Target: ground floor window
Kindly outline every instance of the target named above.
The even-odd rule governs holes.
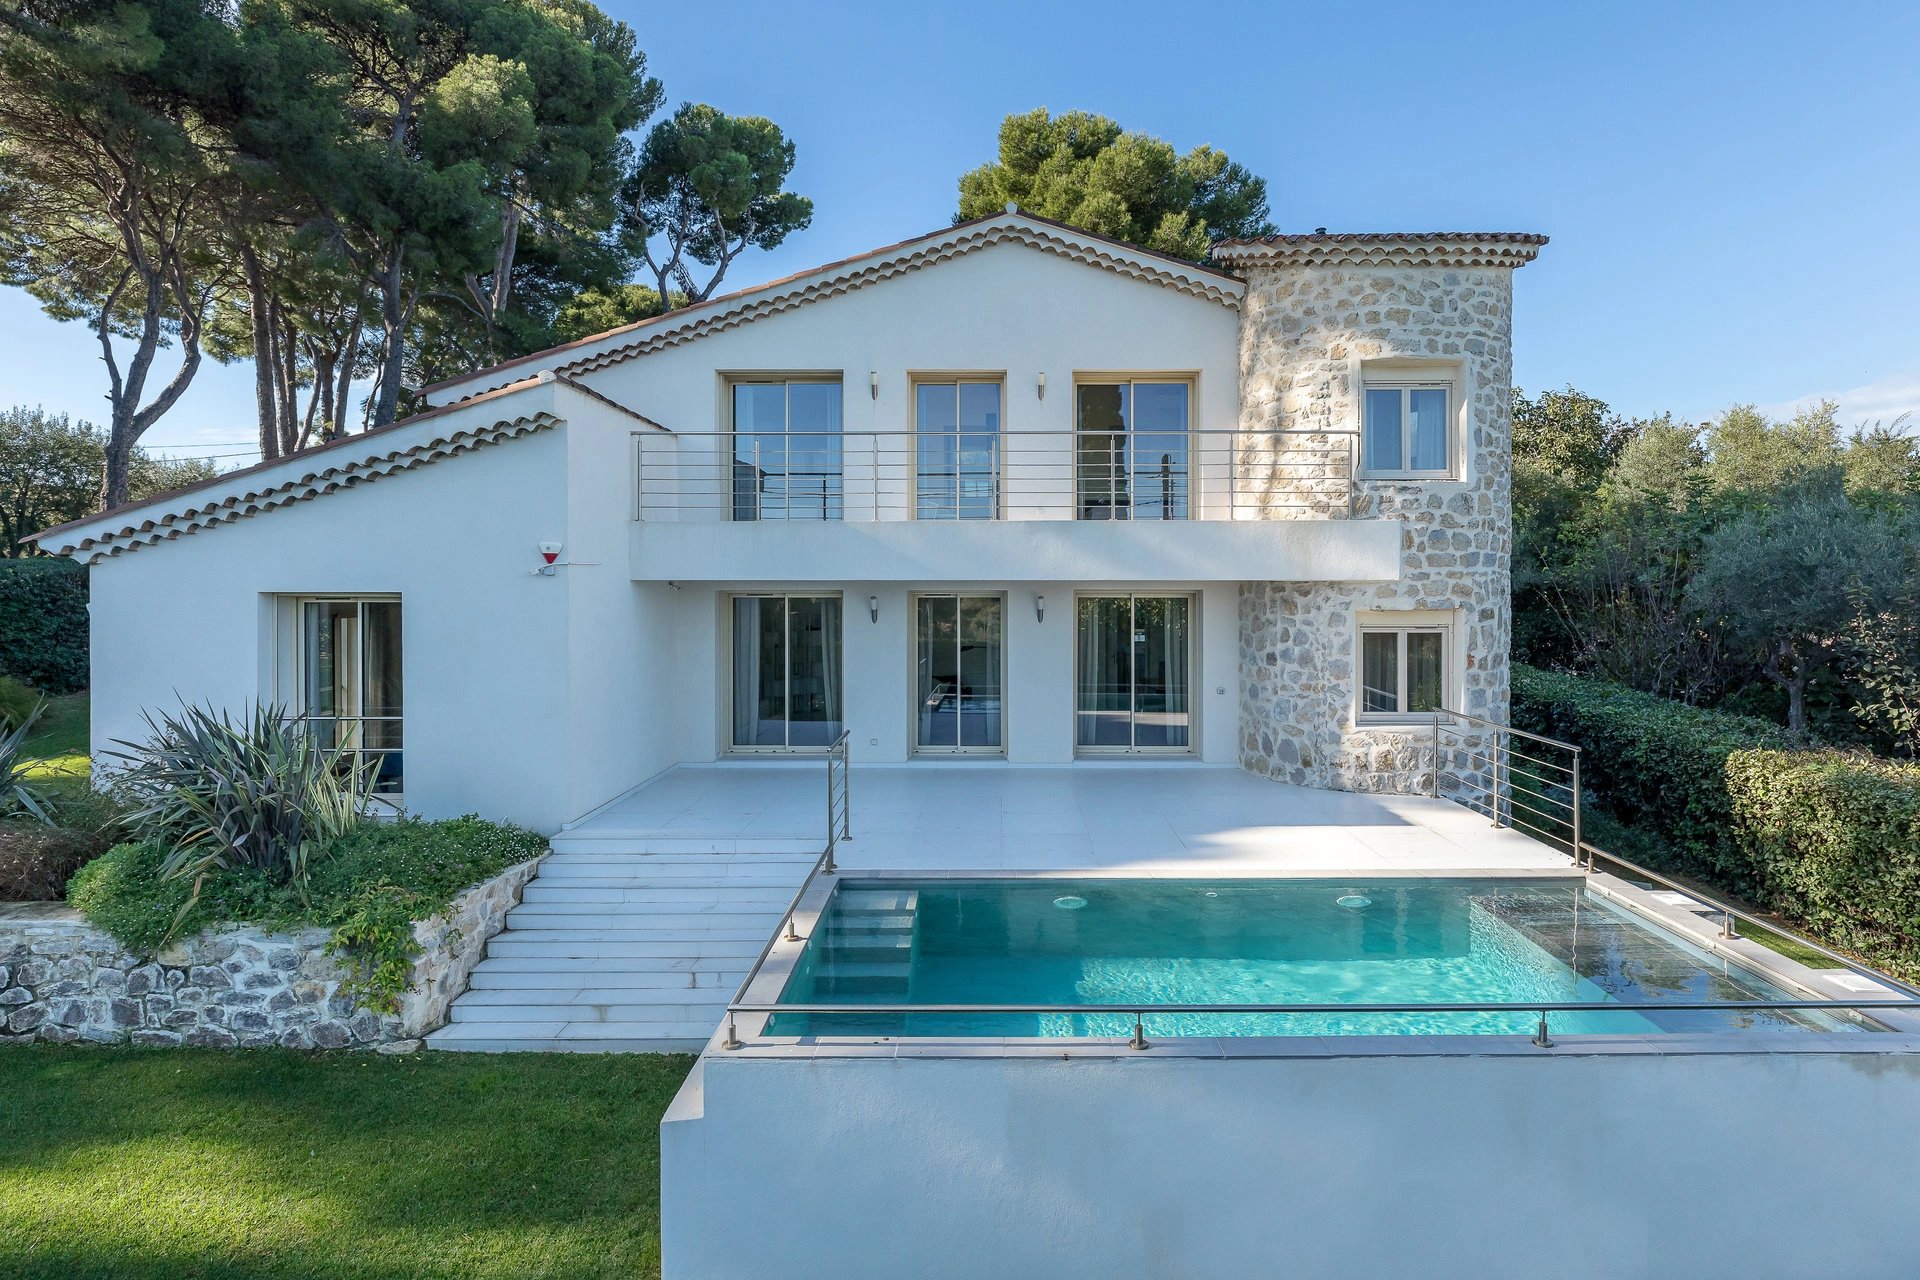
[[[1003,750],[1004,599],[996,595],[940,594],[915,597],[916,713],[916,750],[922,753],[997,753]]]
[[[1362,687],[1360,693],[1360,719],[1387,718],[1431,713],[1443,708],[1446,695],[1447,627],[1435,625],[1391,625],[1363,624],[1360,629]]]
[[[822,749],[832,745],[844,728],[842,706],[842,602],[837,596],[757,595],[732,598],[732,747],[742,750]]]
[[[1080,596],[1076,602],[1076,748],[1083,752],[1191,751],[1193,726],[1192,597],[1184,595],[1114,594]]]
[[[297,639],[297,701],[293,712],[322,743],[353,752],[356,762],[375,771],[377,793],[399,794],[404,783],[401,603],[396,599],[327,599],[300,600]]]

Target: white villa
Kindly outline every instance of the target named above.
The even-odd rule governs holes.
[[[1734,916],[1629,872],[1610,874],[1516,829],[1578,812],[1578,760],[1508,728],[1512,278],[1546,243],[1531,234],[1303,234],[1221,243],[1202,267],[1008,210],[426,389],[431,409],[390,426],[43,533],[41,546],[92,566],[93,747],[145,736],[149,708],[277,704],[378,762],[382,792],[414,814],[508,819],[552,835],[548,854],[429,1047],[474,1050],[696,1050],[701,1056],[662,1126],[662,1238],[666,1277],[1250,1276],[1912,1276],[1905,1179],[1855,1176],[1860,1152],[1896,1169],[1920,1140],[1920,1029],[1903,987],[1858,968],[1811,969],[1734,933]]]

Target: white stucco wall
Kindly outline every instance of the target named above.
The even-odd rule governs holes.
[[[1920,1137],[1920,1056],[1792,1053],[1583,1055],[1532,1050],[1520,1055],[1237,1059],[706,1059],[662,1127],[664,1274],[668,1280],[909,1275],[929,1280],[1038,1275],[1062,1280],[1217,1276],[1453,1280],[1546,1274],[1571,1280],[1809,1280],[1903,1278],[1916,1274],[1909,1179],[1858,1174],[1907,1168]]]

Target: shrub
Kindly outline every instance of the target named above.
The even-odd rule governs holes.
[[[374,776],[347,748],[328,748],[278,710],[256,704],[237,722],[225,713],[186,705],[180,713],[146,718],[153,737],[144,747],[122,742],[129,750],[104,753],[128,766],[117,777],[137,807],[128,822],[145,838],[167,843],[171,849],[162,874],[168,879],[192,877],[195,895],[212,872],[246,868],[277,884],[290,884],[304,898],[313,851],[345,834],[361,820]]]
[[[41,703],[41,697],[25,684],[11,677],[0,675],[0,729],[12,730],[19,727],[32,716]]]
[[[0,823],[0,901],[59,901],[70,878],[82,867],[101,854],[108,844],[102,836],[88,831],[23,822]]]
[[[1749,858],[1736,837],[1727,781],[1727,760],[1735,751],[1788,746],[1786,732],[1766,722],[1702,709],[1604,681],[1541,671],[1516,664],[1512,670],[1512,722],[1516,727],[1573,742],[1581,747],[1582,782],[1594,802],[1623,822],[1661,835],[1673,853],[1669,869],[1710,879],[1737,893],[1753,894],[1758,887]]]
[[[1920,972],[1920,766],[1831,751],[1752,750],[1733,753],[1725,771],[1737,833],[1752,866],[1761,902],[1807,925],[1830,942],[1908,974]]]
[[[166,876],[169,846],[158,840],[122,843],[80,869],[68,887],[68,901],[134,951],[152,955],[174,935],[189,935],[226,923],[249,923],[274,930],[319,926],[335,930],[330,948],[346,962],[351,974],[344,989],[367,1007],[391,1012],[404,992],[417,949],[413,923],[445,911],[455,894],[541,852],[546,840],[534,832],[468,817],[441,821],[402,819],[389,823],[365,822],[315,852],[305,901],[291,884],[274,882],[257,867],[239,866],[211,871],[195,897],[184,879]]]
[[[37,706],[20,724],[0,734],[0,818],[24,814],[50,826],[51,820],[41,787],[29,780],[27,773],[29,758],[26,751],[26,741],[40,713]]]
[[[0,559],[0,672],[56,696],[87,688],[89,671],[88,573],[85,567],[65,558]]]

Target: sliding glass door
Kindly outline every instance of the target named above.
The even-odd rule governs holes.
[[[1126,594],[1080,596],[1076,603],[1076,748],[1085,753],[1184,752],[1192,749],[1192,598],[1187,596]]]
[[[839,597],[774,595],[733,597],[732,747],[739,750],[806,750],[830,747],[844,728],[842,713],[842,606]]]
[[[915,597],[916,700],[916,751],[923,754],[1000,753],[1004,748],[1003,664],[1004,648],[1004,601],[997,595],[925,595]]]

